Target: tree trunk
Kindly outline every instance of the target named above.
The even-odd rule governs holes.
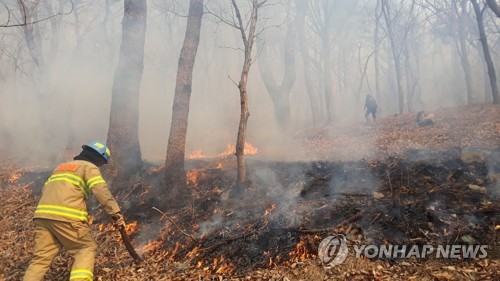
[[[500,17],[500,5],[495,1],[497,0],[486,0],[487,5],[490,7],[490,8],[495,14],[499,19]]]
[[[491,56],[483,23],[483,16],[484,8],[482,12],[476,0],[471,0],[475,11],[480,36],[480,40],[482,45],[484,56],[485,61],[487,65],[491,89],[492,89],[493,103],[497,104],[500,103],[500,99],[499,92],[496,80],[496,75],[494,65]]]
[[[383,5],[382,9],[386,24],[393,58],[395,67],[398,96],[398,105],[400,115],[404,112],[404,94],[401,82],[402,81],[401,68],[400,56],[400,52],[398,52],[394,36],[395,36],[393,32],[392,25],[390,18],[390,14],[389,7],[387,1],[383,1]]]
[[[306,87],[307,94],[308,94],[313,122],[313,126],[316,127],[319,123],[321,119],[322,113],[318,100],[318,95],[314,88],[311,75],[312,71],[311,60],[308,53],[308,49],[306,45],[305,28],[304,30],[306,10],[307,12],[305,1],[299,1],[296,1],[297,5],[297,22],[299,37],[299,45],[302,58],[304,66],[304,76]]]
[[[284,49],[284,72],[282,81],[279,86],[273,75],[273,71],[269,63],[269,57],[266,51],[262,50],[258,64],[261,76],[267,90],[273,102],[275,113],[277,123],[282,132],[289,132],[291,128],[290,92],[294,84],[296,78],[295,57],[293,50],[293,45],[296,33],[295,23],[288,27]]]
[[[465,37],[465,27],[464,23],[466,22],[467,12],[466,8],[467,4],[467,0],[462,0],[460,4],[461,4],[461,12],[459,16],[458,11],[455,6],[455,13],[457,13],[457,18],[458,30],[457,30],[459,37],[459,55],[462,68],[464,73],[464,77],[466,86],[466,90],[467,104],[473,104],[472,76],[470,63],[468,58],[468,54]]]
[[[375,99],[379,101],[380,95],[380,70],[379,55],[380,45],[381,41],[379,33],[380,27],[381,8],[381,4],[382,4],[380,0],[377,0],[377,4],[375,10],[375,16],[376,14],[375,20],[374,43],[374,57],[375,79]],[[379,10],[380,8],[380,12],[379,14]]]
[[[288,27],[284,44],[284,53],[283,57],[284,69],[283,77],[280,86],[276,81],[273,74],[273,71],[269,63],[269,57],[264,47],[258,62],[261,77],[271,98],[272,99],[278,126],[282,132],[289,132],[291,128],[291,118],[290,97],[290,93],[296,79],[296,73],[295,60],[294,45],[296,41],[297,29],[297,19],[294,19]]]
[[[22,26],[29,53],[35,64],[39,69],[39,71],[43,63],[42,52],[42,46],[40,40],[35,40],[34,24],[30,23],[35,21],[35,13],[37,9],[38,2],[33,3],[33,5],[28,5],[25,0],[18,0],[18,5],[23,18],[21,22],[26,23]]]
[[[122,38],[119,56],[119,61],[115,73],[112,90],[112,98],[110,116],[110,120],[107,139],[112,155],[109,170],[116,176],[118,180],[126,180],[143,165],[138,136],[139,106],[140,85],[143,73],[144,63],[144,48],[146,27],[147,5],[146,0],[124,0],[124,14],[122,24]]]
[[[189,6],[189,11],[184,42],[180,54],[178,64],[176,84],[172,112],[172,117],[165,164],[165,176],[164,181],[165,187],[169,196],[169,207],[181,207],[185,205],[187,187],[186,174],[184,169],[185,151],[185,146],[188,123],[190,100],[192,88],[193,70],[199,43],[200,37],[203,12],[203,0],[191,0]]]
[[[332,81],[331,76],[332,71],[331,64],[331,55],[329,42],[330,42],[329,30],[325,28],[324,34],[322,34],[322,48],[323,70],[323,80],[324,82],[323,87],[323,91],[325,99],[325,106],[327,117],[327,124],[331,124],[333,121],[333,115],[332,111],[333,101]]]

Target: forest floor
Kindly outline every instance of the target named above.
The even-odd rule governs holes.
[[[90,203],[95,238],[99,243],[95,271],[96,280],[500,280],[500,250],[500,106],[478,105],[468,107],[444,109],[435,112],[435,125],[419,128],[415,121],[415,114],[382,117],[374,123],[341,124],[295,133],[294,138],[303,145],[297,155],[308,155],[301,161],[273,161],[259,155],[271,152],[271,148],[262,147],[257,154],[248,158],[249,185],[243,194],[235,193],[235,161],[232,157],[188,160],[187,165],[191,202],[181,210],[166,212],[161,185],[163,167],[149,165],[137,174],[126,189],[112,186],[129,225],[127,230],[136,248],[145,261],[136,265],[122,244],[118,234],[93,199]],[[12,160],[0,159],[0,256],[0,280],[21,280],[32,256],[34,229],[31,219],[43,184],[51,172],[45,168],[16,166]],[[488,245],[487,258],[378,258],[356,257],[354,247],[363,245]],[[318,256],[318,247],[323,238],[338,234],[344,234],[350,252],[344,262],[331,268],[324,267]],[[44,280],[68,280],[71,261],[64,250],[54,261]]]

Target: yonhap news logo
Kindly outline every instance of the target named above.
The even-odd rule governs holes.
[[[318,248],[318,255],[322,263],[325,268],[330,268],[340,264],[344,262],[347,257],[348,253],[348,249],[345,236],[342,233],[337,235],[329,236],[323,239],[320,244]]]
[[[372,259],[376,258],[385,259],[407,259],[411,258],[424,259],[428,258],[443,259],[479,259],[488,258],[489,245],[403,245],[383,244],[385,245],[352,245],[356,259],[362,257]],[[330,268],[343,263],[347,258],[349,251],[347,244],[346,238],[342,233],[324,238],[321,242],[318,248],[318,256],[322,264],[326,268]]]
[[[375,258],[406,259],[412,258],[423,259],[427,258],[446,259],[486,258],[489,255],[487,251],[488,247],[487,245],[410,245],[393,245],[389,244],[387,245],[354,245],[354,250],[357,258],[364,257],[372,259]]]

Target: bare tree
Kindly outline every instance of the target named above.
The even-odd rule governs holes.
[[[34,23],[36,18],[36,12],[40,1],[34,1],[31,3],[27,3],[27,0],[18,0],[18,4],[21,15],[23,19],[23,23],[21,25],[23,29],[25,37],[29,52],[35,64],[39,67],[43,64],[42,51],[42,46],[41,41],[40,34],[35,32],[33,21]]]
[[[229,14],[227,9],[224,8],[217,2],[219,11],[211,11],[207,9],[208,13],[215,17],[219,21],[235,29],[240,33],[243,45],[244,60],[239,82],[236,84],[238,88],[240,96],[240,120],[239,122],[235,153],[237,160],[237,191],[243,190],[246,182],[246,164],[244,148],[246,140],[247,122],[250,115],[248,105],[247,83],[250,69],[252,62],[252,52],[254,43],[260,32],[257,32],[258,13],[261,8],[266,4],[267,0],[248,0],[250,15],[248,19],[244,19],[240,11],[240,7],[235,0],[231,0],[231,11]]]
[[[124,12],[122,24],[122,39],[120,49],[118,65],[115,72],[112,90],[112,98],[109,127],[108,132],[108,144],[113,154],[109,169],[116,174],[118,179],[125,180],[143,165],[138,137],[139,103],[140,86],[143,73],[144,63],[144,48],[146,27],[147,5],[146,0],[124,0]]]
[[[398,11],[394,12],[390,9],[392,8],[388,0],[382,0],[382,12],[386,25],[388,38],[389,38],[391,48],[392,56],[394,63],[396,75],[396,81],[398,97],[398,103],[399,113],[404,113],[404,94],[402,86],[402,78],[401,55],[401,51],[402,45],[397,43],[396,34],[394,30],[395,23],[394,20],[397,15],[393,15],[393,13],[398,13]],[[401,17],[401,15],[398,16]]]
[[[380,32],[380,19],[382,15],[382,0],[377,0],[377,3],[375,7],[375,27],[373,39],[374,43],[374,57],[375,79],[375,97],[377,100],[380,96],[380,62],[379,64],[380,52],[381,39]]]
[[[486,0],[487,5],[489,6],[491,10],[495,13],[496,16],[500,18],[500,5],[498,4],[496,0]]]
[[[327,123],[331,123],[333,120],[333,114],[332,110],[333,102],[333,90],[332,69],[332,65],[331,61],[332,55],[332,50],[331,46],[333,14],[335,10],[336,1],[323,0],[319,1],[315,1],[309,2],[309,7],[310,17],[312,24],[312,30],[319,36],[321,44],[320,45],[321,47],[319,52],[320,56],[319,63],[321,66],[321,70],[322,90],[324,98],[324,105],[326,113]]]
[[[291,125],[291,116],[290,93],[296,79],[295,57],[294,48],[296,43],[297,33],[297,19],[290,20],[290,6],[288,9],[288,25],[283,46],[282,55],[280,51],[275,57],[282,58],[284,67],[283,76],[280,83],[276,82],[271,64],[276,63],[270,54],[270,46],[264,46],[264,43],[260,44],[260,55],[258,61],[259,68],[261,77],[270,96],[273,102],[276,119],[279,127],[283,132],[289,132]]]
[[[323,115],[323,108],[320,106],[321,102],[321,98],[319,94],[319,90],[314,87],[313,74],[314,63],[313,59],[310,54],[310,50],[307,45],[307,36],[305,27],[307,11],[307,2],[299,0],[296,2],[297,16],[297,22],[299,43],[300,53],[302,58],[304,70],[303,72],[306,86],[306,90],[308,95],[311,111],[314,126],[318,126],[322,119]]]
[[[183,46],[180,53],[177,72],[177,77],[172,110],[172,117],[165,164],[165,174],[164,183],[169,195],[169,206],[174,207],[180,205],[184,205],[187,187],[185,169],[184,171],[185,146],[188,123],[189,110],[192,85],[193,70],[200,38],[201,27],[203,12],[203,0],[190,0],[188,18]]]
[[[72,9],[67,12],[63,12],[61,9],[58,13],[51,13],[47,16],[43,18],[37,19],[32,16],[33,8],[36,8],[39,4],[40,0],[31,1],[23,0],[17,0],[18,6],[22,16],[22,22],[12,23],[11,20],[17,18],[13,15],[13,11],[6,3],[2,3],[3,6],[0,9],[3,9],[7,17],[6,21],[0,24],[0,28],[20,27],[32,25],[49,20],[62,15],[67,15],[71,13]],[[43,3],[51,10],[50,2]],[[64,6],[63,0],[60,2],[60,7]],[[28,9],[29,16],[25,14]]]
[[[239,8],[235,0],[231,0],[237,20],[236,24],[234,26],[240,31],[244,47],[244,62],[238,87],[240,94],[240,109],[241,111],[236,144],[236,152],[238,172],[237,179],[237,184],[242,188],[246,180],[246,164],[244,152],[244,148],[246,137],[247,122],[250,114],[248,107],[247,82],[250,68],[252,61],[252,50],[255,39],[257,35],[256,30],[259,9],[265,4],[267,0],[251,0],[251,15],[248,23],[244,24]],[[247,33],[247,25],[249,29]]]
[[[497,104],[500,103],[500,97],[498,88],[496,80],[496,74],[492,58],[490,52],[486,35],[484,27],[483,18],[483,14],[485,10],[486,5],[482,8],[479,7],[477,0],[471,0],[475,12],[478,25],[479,32],[481,44],[483,49],[484,58],[487,66],[490,84],[492,90],[493,102]]]
[[[460,0],[460,13],[456,1],[453,1],[453,9],[452,9],[455,13],[456,25],[458,36],[458,47],[460,59],[462,67],[464,74],[465,81],[467,94],[467,103],[472,105],[473,101],[472,80],[471,68],[468,56],[468,52],[466,44],[466,27],[465,29],[467,14],[467,0]]]

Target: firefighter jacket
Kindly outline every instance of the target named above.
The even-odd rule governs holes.
[[[111,193],[97,166],[90,162],[82,160],[74,160],[60,165],[55,168],[52,174],[46,182],[42,190],[41,198],[35,211],[34,218],[41,218],[67,222],[78,221],[82,221],[86,222],[88,218],[87,203],[87,199],[92,193],[102,205],[107,213],[111,215],[120,211],[120,208]]]

